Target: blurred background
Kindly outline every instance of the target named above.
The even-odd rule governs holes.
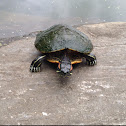
[[[12,37],[17,36],[21,36],[28,33],[32,32],[46,29],[55,24],[61,23],[65,24],[74,25],[91,24],[105,22],[125,22],[126,20],[126,0],[0,0],[0,38]]]

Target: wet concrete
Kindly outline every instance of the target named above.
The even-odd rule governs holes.
[[[36,57],[38,53],[34,46],[35,37],[25,37],[21,39],[13,41],[9,45],[0,47],[0,116],[0,124],[19,124],[17,125],[24,124],[65,124],[105,124],[126,124],[126,57],[126,23],[120,23],[109,23],[90,25],[85,25],[77,28],[81,31],[87,34],[92,41],[94,48],[93,52],[97,57],[98,64],[92,67],[86,66],[84,62],[75,66],[73,72],[72,76],[68,78],[64,78],[60,76],[56,71],[56,66],[46,62],[42,66],[42,71],[39,73],[29,73],[29,67],[32,60]]]

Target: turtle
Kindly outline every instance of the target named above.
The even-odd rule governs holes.
[[[96,56],[90,52],[93,50],[93,45],[91,41],[86,34],[83,33],[76,29],[71,26],[64,24],[57,24],[43,31],[41,31],[36,35],[36,39],[34,44],[37,50],[41,52],[41,55],[34,59],[31,64],[30,67],[30,71],[33,72],[39,72],[41,71],[40,68],[43,61],[43,60],[47,59],[46,60],[52,63],[57,63],[58,68],[57,72],[63,73],[64,75],[68,74],[72,74],[73,64],[77,64],[82,62],[84,57],[86,60],[86,64],[92,66],[96,64],[97,60],[96,61]]]

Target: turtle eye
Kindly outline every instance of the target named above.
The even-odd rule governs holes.
[[[62,63],[60,66],[61,68],[65,68],[66,65]]]
[[[65,67],[70,70],[71,69],[71,65],[70,64],[66,64],[66,66]]]

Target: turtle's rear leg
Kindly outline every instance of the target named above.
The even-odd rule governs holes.
[[[42,55],[44,56],[40,56],[34,59],[31,64],[30,67],[30,71],[33,72],[40,72],[40,68],[43,60],[45,59],[46,55]]]
[[[84,56],[86,59],[86,64],[92,66],[96,64],[97,64],[96,56],[95,55],[90,53],[91,54],[85,55]]]

